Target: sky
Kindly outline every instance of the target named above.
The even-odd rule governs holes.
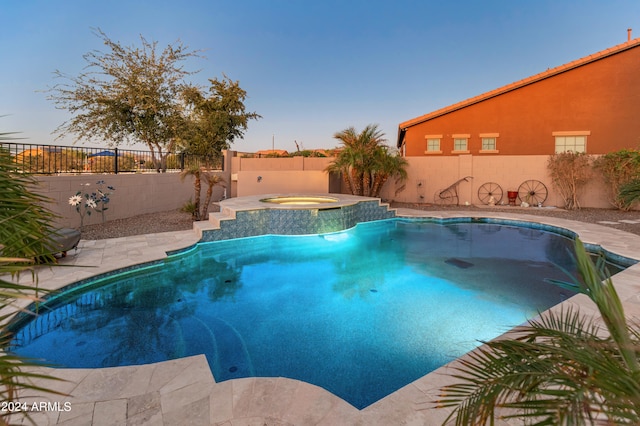
[[[633,38],[640,37],[640,1],[636,0],[394,0],[186,0],[176,1],[154,0],[0,0],[0,132],[17,132],[23,143],[106,147],[100,141],[76,142],[73,137],[57,138],[56,128],[72,117],[68,111],[57,110],[46,92],[60,81],[53,76],[56,70],[75,76],[84,71],[84,53],[105,48],[92,29],[99,28],[112,40],[131,47],[140,45],[140,37],[157,42],[159,50],[178,41],[203,54],[203,58],[193,58],[184,63],[185,68],[196,72],[188,81],[205,86],[209,78],[230,77],[247,92],[246,109],[263,117],[251,122],[243,138],[234,142],[232,149],[247,152],[273,148],[296,151],[296,141],[302,149],[331,148],[339,145],[333,134],[353,126],[359,131],[369,124],[377,124],[391,146],[395,146],[399,123],[627,41],[627,28],[634,28]]]

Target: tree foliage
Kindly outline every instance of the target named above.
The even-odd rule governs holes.
[[[333,137],[341,141],[342,147],[334,160],[326,170],[330,172],[340,172],[349,191],[354,195],[378,197],[385,182],[392,176],[398,176],[400,180],[406,179],[407,175],[406,169],[407,161],[396,153],[391,153],[385,143],[384,134],[378,129],[377,125],[368,125],[359,134],[353,126],[335,134]]]
[[[514,338],[503,338],[488,342],[463,359],[454,376],[461,381],[443,388],[437,406],[455,408],[446,421],[454,420],[456,425],[475,425],[494,424],[496,419],[515,419],[524,424],[550,425],[569,424],[578,425],[591,424],[640,425],[640,330],[637,325],[627,322],[622,304],[610,278],[603,281],[602,270],[591,261],[581,242],[576,240],[576,251],[579,275],[572,285],[588,296],[595,304],[600,314],[604,327],[595,318],[582,315],[571,307],[556,312],[550,311],[514,330]]]
[[[621,210],[627,210],[631,208],[631,204],[626,203],[620,196],[620,192],[623,186],[636,179],[640,179],[640,150],[624,149],[616,152],[609,153],[598,158],[595,162],[595,166],[602,173],[605,183],[609,185],[610,191],[610,201],[612,205]]]
[[[564,201],[564,208],[570,210],[579,209],[580,205],[578,196],[581,188],[587,183],[591,176],[591,159],[586,153],[564,152],[550,155],[547,166],[550,172],[553,184],[558,190]]]
[[[194,201],[192,216],[194,220],[206,220],[214,186],[225,184],[223,179],[209,170],[212,162],[220,158],[224,149],[228,149],[235,139],[243,136],[248,126],[249,120],[261,118],[256,112],[247,112],[244,104],[247,94],[240,86],[238,81],[233,81],[225,76],[222,80],[216,79],[209,79],[210,85],[207,96],[200,88],[190,87],[184,91],[183,98],[188,111],[185,117],[185,132],[180,141],[180,145],[183,152],[200,156],[209,161],[203,165],[196,165],[186,168],[181,175],[182,180],[187,176],[194,176]],[[201,203],[202,180],[208,185],[204,201]]]
[[[238,81],[233,81],[224,75],[223,79],[209,79],[210,85],[207,96],[199,87],[188,87],[183,94],[185,102],[188,107],[188,131],[181,141],[182,147],[185,152],[210,158],[216,158],[220,156],[222,150],[229,148],[236,138],[241,138],[248,127],[249,120],[261,118],[256,112],[247,112],[244,103],[247,96],[246,91],[241,88]]]
[[[69,111],[74,116],[56,129],[60,137],[72,134],[79,140],[103,139],[112,145],[141,142],[148,146],[158,169],[165,169],[166,156],[172,151],[178,138],[184,130],[182,94],[192,86],[183,79],[194,73],[184,69],[181,62],[200,55],[179,42],[159,50],[156,42],[140,37],[141,46],[123,46],[98,29],[93,32],[101,39],[108,50],[103,52],[96,49],[83,55],[86,64],[85,71],[74,77],[56,70],[55,75],[63,81],[49,90],[49,99],[53,101],[57,108]]]

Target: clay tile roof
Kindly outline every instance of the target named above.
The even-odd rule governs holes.
[[[634,47],[640,46],[640,37],[626,42],[554,68],[552,68],[540,73],[482,94],[448,106],[404,122],[399,124],[399,130],[402,132],[407,128],[471,105],[539,81],[564,72],[621,52]]]

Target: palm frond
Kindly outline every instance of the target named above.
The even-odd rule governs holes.
[[[640,420],[640,382],[636,368],[640,351],[640,332],[627,324],[621,302],[609,278],[603,284],[601,275],[578,240],[576,244],[576,258],[580,278],[573,283],[592,299],[600,311],[604,327],[594,318],[586,317],[571,306],[548,312],[512,331],[512,338],[503,338],[488,342],[470,353],[457,364],[453,377],[460,382],[441,388],[441,397],[434,402],[437,406],[455,408],[445,422],[453,420],[460,425],[493,423],[497,418],[518,419],[530,424],[587,424],[605,419],[613,424],[637,424]]]

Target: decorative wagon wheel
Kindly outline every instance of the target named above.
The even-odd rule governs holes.
[[[487,182],[479,187],[478,192],[478,197],[481,202],[486,205],[490,204],[491,197],[493,197],[495,204],[499,204],[502,199],[503,195],[503,191],[499,184],[492,182]]]
[[[434,197],[434,204],[441,205],[448,205],[457,203],[457,194],[453,190],[449,189],[439,190],[435,192]]]
[[[528,203],[531,205],[541,205],[547,199],[548,193],[547,187],[541,182],[537,180],[528,180],[523,182],[518,189],[518,196],[521,201]]]

